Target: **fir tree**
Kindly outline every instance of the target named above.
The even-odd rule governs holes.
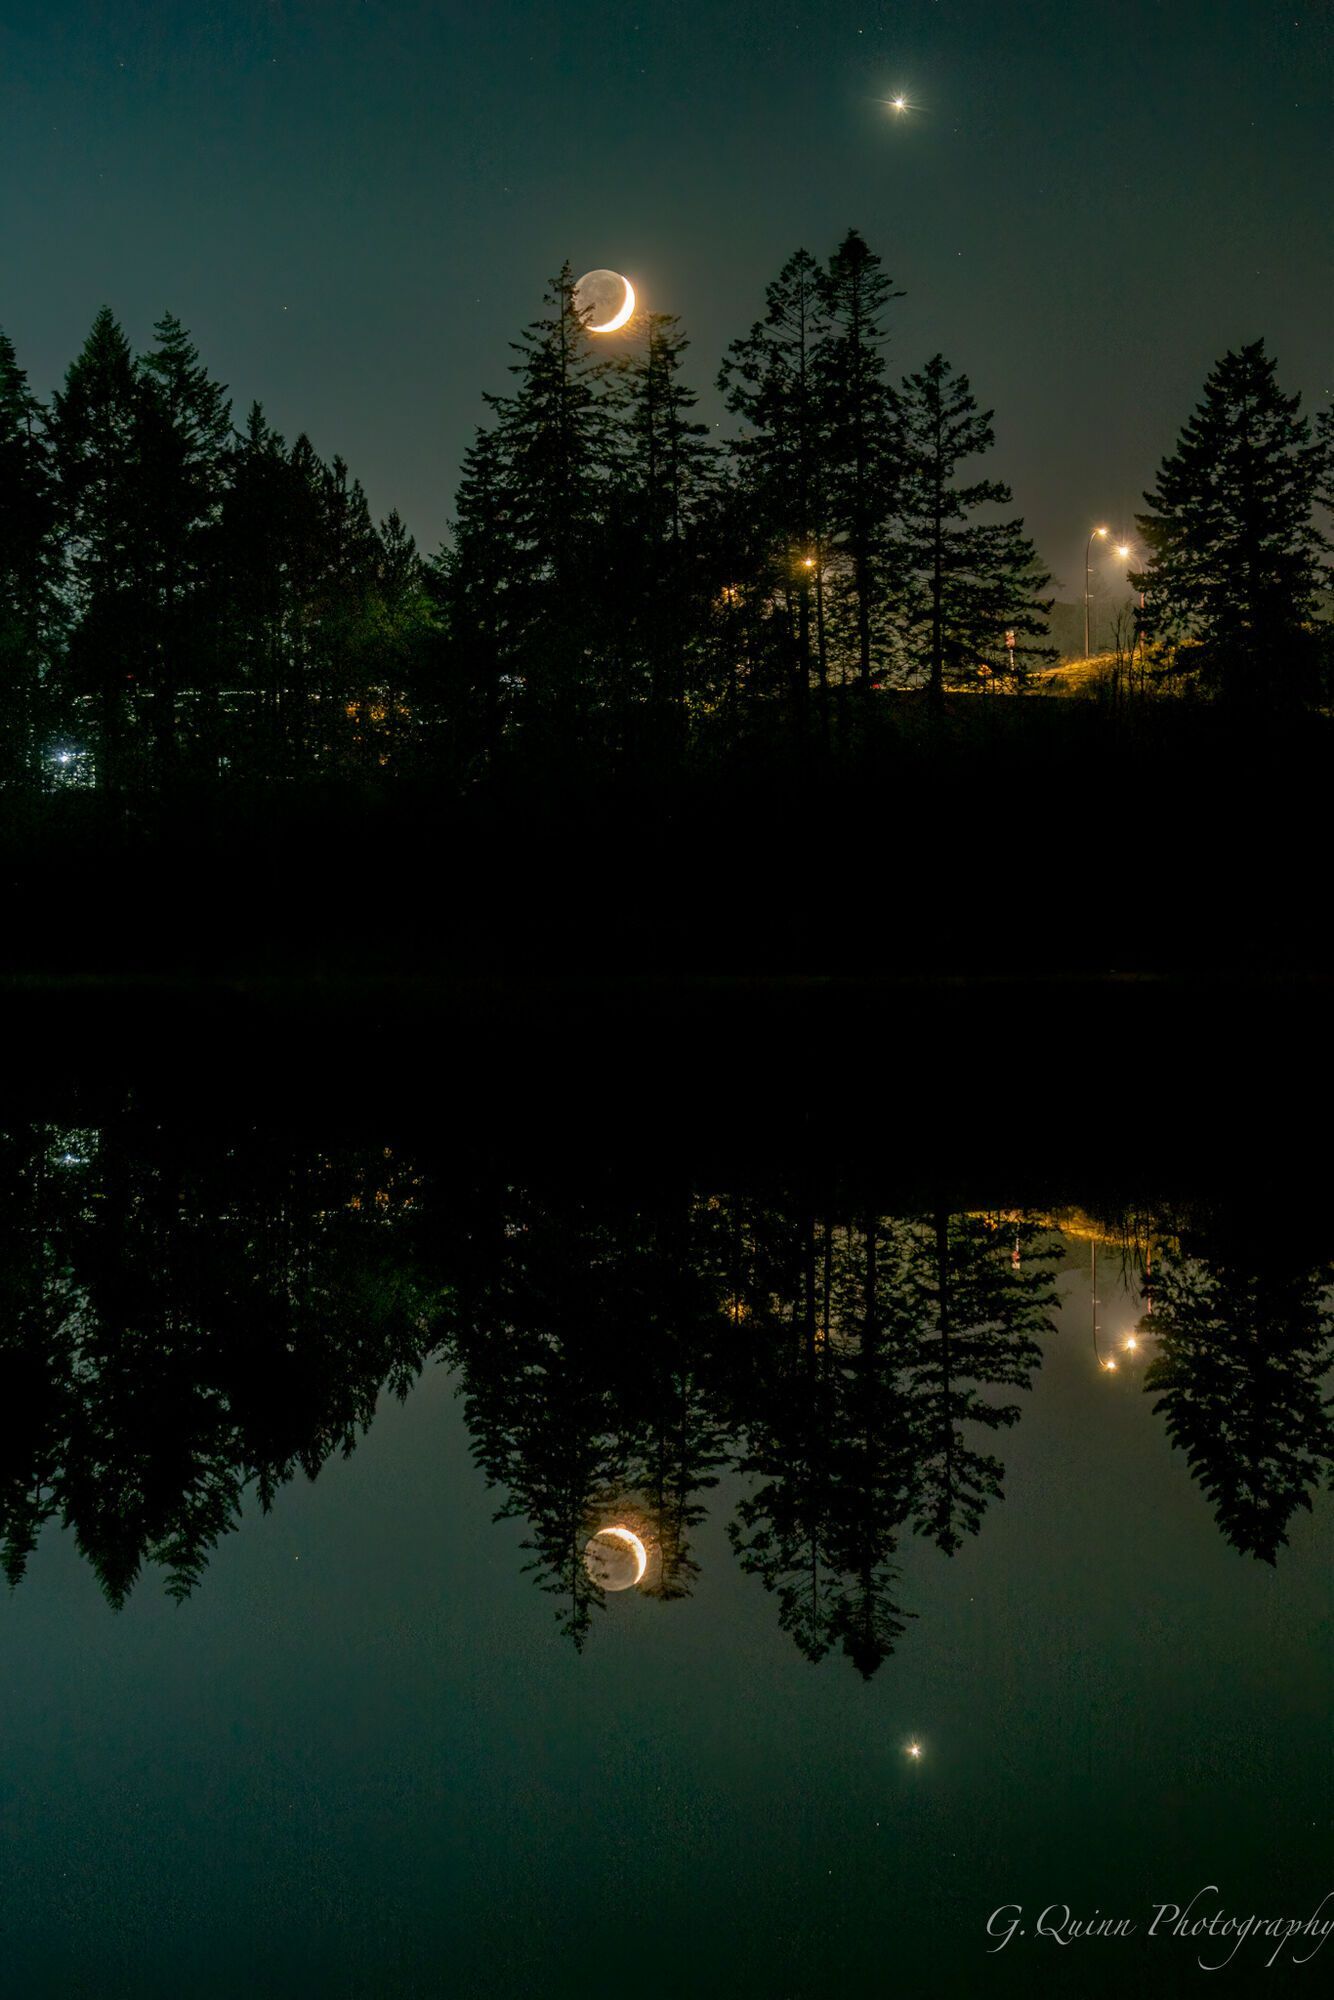
[[[374,618],[382,550],[364,490],[340,455],[336,455],[316,480],[314,591],[307,654],[312,674],[307,691],[315,706],[311,718],[321,756],[332,754],[349,712],[381,677],[375,654]]]
[[[283,438],[269,425],[258,402],[248,414],[245,430],[231,459],[219,526],[218,581],[228,700],[240,710],[238,742],[248,767],[276,775],[283,767],[283,698],[297,614],[293,574],[294,514],[297,484]]]
[[[992,412],[979,411],[968,381],[938,354],[904,382],[901,400],[905,478],[896,532],[903,591],[901,618],[905,664],[912,677],[925,680],[933,703],[941,702],[946,685],[975,682],[984,666],[993,674],[1007,665],[1006,629],[1027,643],[1015,646],[1013,664],[1018,671],[1027,658],[1053,656],[1044,642],[1050,603],[1040,597],[1048,582],[1020,520],[989,521],[972,518],[981,508],[1009,506],[1012,497],[1008,486],[988,478],[960,482],[959,466],[993,446]]]
[[[711,488],[712,458],[705,425],[693,416],[697,399],[682,378],[682,360],[689,344],[676,318],[666,314],[646,314],[643,340],[618,361],[608,379],[616,496],[610,513],[615,524],[610,574],[625,611],[615,622],[630,630],[636,658],[647,674],[647,695],[653,710],[681,712],[692,680],[688,654],[707,615],[707,577],[700,562],[699,529]]]
[[[1315,436],[1318,449],[1316,499],[1327,511],[1334,512],[1334,404],[1319,413],[1315,421]]]
[[[146,601],[137,461],[141,391],[128,342],[109,308],[101,309],[81,351],[52,400],[51,432],[66,553],[66,585],[74,621],[63,676],[70,693],[93,700],[100,733],[100,781],[114,785],[119,776],[133,694],[143,666]]]
[[[5,724],[0,739],[0,783],[31,777],[38,768],[43,704],[58,631],[59,559],[55,479],[39,404],[30,391],[10,340],[0,332],[0,702]]]
[[[438,665],[436,646],[438,623],[427,585],[427,572],[415,541],[396,509],[379,525],[369,615],[363,645],[367,682],[355,705],[367,713],[357,718],[365,760],[377,766],[400,761],[410,746],[415,745],[424,726],[441,718],[435,713],[433,681]]]
[[[828,335],[821,348],[819,367],[829,430],[828,495],[833,545],[842,558],[835,596],[851,628],[853,668],[861,691],[866,695],[886,667],[889,654],[888,615],[894,592],[889,525],[897,509],[902,473],[898,399],[887,375],[888,312],[896,293],[878,258],[855,229],[849,231],[829,261],[826,285]]]
[[[169,313],[155,327],[155,346],[139,363],[138,447],[136,454],[137,513],[147,641],[144,680],[151,685],[156,751],[161,771],[175,759],[179,705],[186,694],[202,695],[211,719],[207,732],[216,761],[216,693],[212,573],[217,557],[217,529],[233,437],[226,391],[211,379],[181,322]]]
[[[1322,454],[1300,412],[1300,397],[1283,395],[1263,339],[1224,355],[1206,379],[1203,395],[1146,497],[1150,510],[1137,523],[1150,551],[1149,565],[1130,580],[1145,592],[1147,631],[1174,648],[1191,647],[1205,686],[1224,697],[1282,702],[1300,693],[1307,653],[1302,634],[1319,586],[1322,540],[1312,520]]]
[[[607,629],[599,614],[604,580],[599,559],[608,465],[606,407],[600,392],[602,362],[594,358],[584,320],[575,302],[573,273],[567,264],[548,287],[546,316],[533,323],[513,348],[519,358],[510,366],[518,385],[509,395],[489,397],[498,433],[495,463],[503,467],[513,613],[507,669],[522,686],[525,704],[538,712],[573,720],[590,712],[606,695],[605,660],[599,659],[597,635]]]
[[[823,582],[829,547],[828,478],[828,418],[819,371],[819,357],[828,333],[826,285],[818,262],[804,249],[797,250],[766,290],[766,314],[746,336],[732,343],[718,376],[727,409],[742,420],[743,429],[731,445],[749,524],[747,561],[733,564],[761,595],[770,596],[783,608],[791,684],[799,707],[804,706],[814,664],[822,691],[828,687],[829,665]]]
[[[516,675],[519,609],[515,593],[515,548],[511,491],[502,436],[498,429],[479,428],[465,456],[457,494],[451,543],[432,563],[432,585],[446,622],[454,673],[464,712],[476,717],[479,738],[492,764],[499,758]]]

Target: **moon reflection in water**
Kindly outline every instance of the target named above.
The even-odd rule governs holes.
[[[626,1526],[618,1525],[602,1529],[589,1540],[585,1549],[585,1565],[594,1582],[605,1592],[610,1593],[632,1588],[642,1580],[647,1567],[647,1552],[641,1538]]]

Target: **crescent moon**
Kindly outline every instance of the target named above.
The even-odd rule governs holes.
[[[604,1535],[622,1540],[633,1550],[637,1564],[637,1571],[631,1587],[635,1586],[643,1579],[647,1566],[647,1552],[641,1539],[628,1528],[618,1526],[604,1529],[599,1531]]]
[[[636,304],[636,297],[634,289],[629,279],[618,273],[625,288],[624,298],[616,313],[608,320],[600,324],[590,325],[588,329],[591,333],[605,334],[618,330],[626,324],[634,312]]]

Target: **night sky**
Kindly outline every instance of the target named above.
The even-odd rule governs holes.
[[[838,0],[677,0],[654,7],[435,0],[0,0],[0,318],[41,393],[55,384],[103,300],[141,343],[164,307],[179,312],[242,409],[258,396],[280,428],[347,457],[380,514],[397,504],[426,548],[446,531],[459,459],[487,389],[505,385],[506,342],[539,308],[544,281],[563,261],[627,271],[648,308],[679,312],[693,338],[693,376],[708,398],[722,348],[760,313],[764,284],[798,244],[824,255],[850,223],[860,227],[902,287],[895,373],[942,349],[997,412],[996,473],[1008,478],[1065,595],[1073,597],[1089,524],[1125,524],[1217,355],[1263,332],[1279,357],[1282,380],[1318,408],[1334,384],[1330,131],[1334,14],[1328,0],[912,0],[881,6]],[[900,90],[920,109],[895,120],[882,101]]]

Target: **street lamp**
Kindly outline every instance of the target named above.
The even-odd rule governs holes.
[[[1091,548],[1093,539],[1106,539],[1110,530],[1105,526],[1097,526],[1090,534],[1086,548],[1084,607],[1085,658],[1090,658],[1090,602],[1091,580]]]

